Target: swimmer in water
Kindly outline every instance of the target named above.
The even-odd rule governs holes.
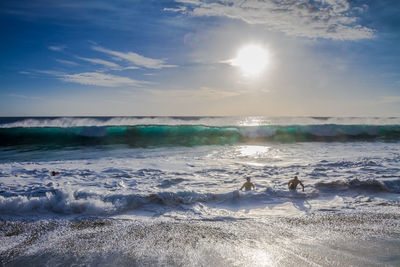
[[[299,180],[297,176],[295,176],[294,179],[290,180],[288,183],[288,188],[291,190],[296,190],[298,184],[300,184],[302,186],[302,190],[304,193],[304,186],[300,180]]]
[[[254,189],[255,189],[255,188],[254,184],[250,182],[250,177],[245,178],[248,180],[242,185],[242,187],[238,190],[242,190],[244,187],[246,191],[248,191]]]

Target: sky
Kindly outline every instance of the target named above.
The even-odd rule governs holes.
[[[400,116],[400,15],[400,0],[390,0],[208,0],[86,0],[1,0],[0,8],[0,116],[332,116],[383,117]]]

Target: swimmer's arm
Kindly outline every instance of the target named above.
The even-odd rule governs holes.
[[[244,188],[245,184],[243,184],[241,188],[238,190],[242,190]]]
[[[255,191],[255,185],[252,183],[251,185]]]
[[[304,184],[303,186],[302,182],[299,182],[302,187],[302,191],[304,192]]]

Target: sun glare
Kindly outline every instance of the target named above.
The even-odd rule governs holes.
[[[231,65],[239,67],[245,76],[257,76],[263,72],[267,66],[269,61],[268,53],[261,45],[248,45],[240,49],[238,53],[237,57],[232,60]]]
[[[269,147],[265,146],[248,145],[246,146],[241,146],[239,149],[240,154],[244,156],[261,156],[269,151]]]

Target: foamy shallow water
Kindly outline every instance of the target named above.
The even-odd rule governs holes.
[[[181,205],[195,205],[199,203],[211,206],[237,209],[238,205],[245,203],[249,205],[274,205],[289,202],[303,207],[302,211],[311,212],[320,209],[352,209],[362,207],[366,202],[371,207],[377,205],[381,208],[383,200],[389,207],[398,203],[400,190],[399,145],[383,143],[297,143],[289,144],[222,146],[213,146],[189,148],[127,149],[119,148],[110,152],[99,149],[86,149],[87,159],[72,159],[82,156],[82,151],[69,152],[70,160],[43,160],[43,158],[58,158],[57,152],[48,151],[34,152],[33,161],[6,161],[0,164],[1,177],[0,190],[0,209],[3,214],[47,213],[66,214],[112,215],[144,208],[152,210],[157,213],[166,209],[179,209]],[[297,174],[305,185],[305,192],[292,192],[287,190],[287,181]],[[235,193],[247,176],[251,177],[256,186],[255,192]],[[303,203],[314,203],[308,209]],[[60,172],[55,176],[51,176],[51,171]]]
[[[0,263],[8,265],[96,265],[146,266],[150,265],[169,266],[350,266],[399,266],[400,244],[400,143],[396,141],[338,141],[332,142],[275,142],[255,140],[249,144],[241,142],[223,145],[179,146],[133,147],[128,144],[101,144],[74,146],[5,145],[0,148]],[[304,184],[305,192],[287,190],[287,182],[296,174]],[[251,192],[238,192],[247,175],[251,178],[257,189]],[[59,174],[51,176],[53,170]]]

